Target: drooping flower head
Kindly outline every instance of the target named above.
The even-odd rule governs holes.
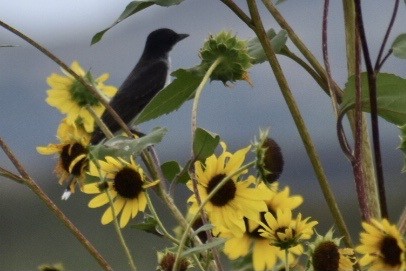
[[[333,238],[333,231],[334,230],[330,229],[325,236],[317,234],[316,240],[309,244],[310,251],[309,253],[310,263],[310,267],[309,271],[352,271],[353,267],[356,262],[356,259],[354,250],[349,248],[340,248],[340,242],[341,238]]]
[[[88,106],[93,109],[97,116],[101,116],[104,110],[104,108],[98,100],[87,90],[83,84],[78,81],[71,75],[64,71],[62,72],[66,75],[52,74],[47,78],[47,83],[52,88],[47,91],[48,96],[45,101],[50,105],[59,109],[61,113],[66,114],[67,120],[69,123],[81,122],[88,133],[92,132],[94,128],[94,120],[86,107]],[[94,85],[107,99],[115,95],[117,91],[116,87],[103,84],[109,78],[109,74],[106,73],[94,80],[90,72],[85,72],[78,62],[74,61],[71,66],[72,70],[82,77],[87,82]]]
[[[242,237],[230,236],[224,236],[229,238],[224,245],[224,253],[232,260],[248,255],[251,250],[252,256],[252,264],[255,271],[270,270],[276,266],[278,262],[278,260],[282,262],[285,261],[285,253],[281,248],[271,245],[268,239],[260,235],[259,230],[264,228],[256,221],[251,219],[244,218],[246,229],[246,231]],[[271,195],[265,202],[267,205],[268,211],[276,214],[276,210],[283,208],[295,209],[301,204],[303,200],[301,196],[289,196],[289,186],[280,191],[278,189],[279,183],[275,182],[269,187],[261,182],[257,188],[267,190]],[[295,255],[299,255],[304,252],[302,245],[298,245],[295,247],[290,249],[288,257],[290,265],[295,261]],[[260,212],[261,222],[266,223],[264,216],[266,212]]]
[[[360,240],[361,244],[356,248],[357,252],[363,255],[359,262],[361,266],[369,266],[370,270],[395,270],[402,271],[406,270],[406,247],[405,242],[396,226],[389,223],[388,219],[383,219],[380,221],[372,218],[370,223],[364,222],[361,224],[365,231],[360,234]]]
[[[37,147],[37,151],[41,154],[46,155],[58,155],[58,162],[55,168],[55,172],[59,178],[59,183],[61,184],[72,177],[80,181],[85,177],[85,172],[88,166],[88,160],[87,156],[88,152],[88,147],[90,140],[90,134],[85,131],[82,126],[69,122],[65,117],[60,124],[57,131],[57,137],[60,143],[54,144],[52,143],[47,146],[41,146]],[[70,182],[70,189],[73,193],[76,182]]]
[[[260,131],[260,136],[259,140],[254,143],[255,150],[257,158],[256,166],[258,171],[258,174],[264,182],[268,183],[272,183],[278,180],[283,170],[284,165],[284,161],[282,153],[280,148],[276,141],[268,136],[268,130]]]
[[[316,221],[307,222],[311,218],[309,217],[303,220],[301,214],[299,213],[296,219],[292,219],[292,211],[289,209],[278,209],[275,215],[268,211],[264,216],[266,224],[261,222],[263,229],[259,229],[260,235],[268,239],[271,244],[285,250],[300,244],[300,241],[310,239],[313,234],[313,227],[319,223]]]
[[[121,228],[125,227],[131,218],[135,217],[139,211],[144,211],[147,205],[147,201],[145,189],[156,184],[158,181],[152,182],[148,182],[142,168],[136,162],[132,156],[129,162],[119,158],[109,156],[105,157],[106,161],[100,160],[96,162],[91,161],[88,175],[99,178],[102,182],[98,182],[87,184],[83,186],[83,192],[89,194],[99,194],[90,201],[88,205],[91,208],[95,208],[100,207],[110,202],[109,196],[113,203],[113,208],[110,206],[104,213],[101,219],[101,224],[107,224],[113,221],[113,219],[121,213],[119,224]]]
[[[214,226],[223,226],[235,233],[235,235],[241,236],[245,230],[243,217],[253,217],[257,218],[261,211],[266,211],[266,205],[264,201],[270,196],[266,191],[258,190],[253,187],[255,179],[252,175],[243,181],[238,180],[242,172],[231,177],[209,201],[204,207],[209,219]],[[249,147],[239,150],[233,154],[227,151],[225,143],[222,142],[223,152],[220,156],[212,155],[205,160],[205,164],[199,161],[195,162],[195,175],[197,182],[197,187],[199,195],[202,201],[206,199],[210,193],[225,177],[229,176],[241,167],[250,148]],[[187,201],[193,204],[190,209],[191,213],[196,213],[199,207],[197,201],[196,196],[194,193]],[[186,184],[192,192],[193,190],[192,179]],[[215,227],[214,232],[217,232]]]

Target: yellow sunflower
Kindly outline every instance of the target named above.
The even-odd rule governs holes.
[[[90,106],[99,117],[103,113],[104,108],[100,102],[78,81],[71,75],[64,71],[62,72],[66,75],[52,74],[47,78],[47,83],[52,88],[47,91],[48,96],[45,101],[50,105],[59,109],[63,114],[67,114],[67,118],[69,122],[73,123],[78,121],[82,123],[86,131],[90,133],[94,128],[94,120],[93,118],[86,108],[86,106]],[[94,80],[89,72],[85,72],[78,62],[74,61],[71,66],[72,70],[85,79],[88,83],[92,84],[108,99],[115,95],[117,88],[113,86],[105,85],[104,83],[109,77],[108,72],[95,79]]]
[[[223,226],[231,231],[237,236],[242,236],[245,228],[243,217],[253,218],[258,219],[259,213],[267,209],[264,201],[270,196],[268,191],[261,190],[254,188],[255,179],[252,175],[246,181],[238,181],[239,175],[235,175],[214,195],[204,207],[210,221],[215,227],[213,231],[215,235],[218,233],[218,227]],[[223,152],[218,158],[214,154],[207,158],[204,164],[199,161],[195,163],[195,175],[197,182],[197,187],[201,200],[204,201],[210,193],[217,185],[219,182],[241,167],[250,148],[249,146],[232,154],[226,151],[226,145],[222,141]],[[188,200],[192,204],[189,210],[193,213],[197,213],[198,207],[196,195],[193,194]],[[188,188],[193,191],[192,179],[187,184]]]
[[[114,220],[114,215],[118,216],[121,213],[119,224],[121,228],[125,227],[131,218],[135,217],[139,211],[143,212],[147,206],[147,201],[145,189],[156,184],[158,181],[152,182],[148,182],[142,168],[138,165],[132,156],[129,162],[119,158],[108,156],[104,158],[107,161],[99,160],[95,163],[91,161],[88,174],[101,179],[102,183],[98,182],[84,185],[82,189],[84,193],[91,194],[99,194],[90,201],[88,205],[91,208],[97,208],[109,203],[109,195],[113,203],[113,208],[110,206],[104,213],[101,219],[101,224],[107,224]],[[98,164],[99,168],[95,165]]]
[[[326,271],[330,270],[341,271],[352,271],[353,267],[356,262],[356,259],[354,250],[350,248],[340,248],[340,242],[341,238],[333,238],[333,231],[334,230],[330,229],[325,236],[320,235],[316,233],[317,237],[316,237],[315,241],[309,244],[310,267],[309,271]]]
[[[396,226],[389,223],[388,219],[383,219],[379,221],[372,218],[370,223],[363,222],[362,225],[365,231],[360,234],[360,240],[361,244],[356,249],[357,252],[363,255],[359,262],[361,266],[369,266],[370,270],[397,270],[402,271],[406,270],[406,247],[405,242]]]
[[[251,219],[244,218],[246,230],[242,237],[228,236],[223,236],[229,238],[224,245],[224,253],[232,260],[248,255],[251,250],[252,252],[252,263],[255,271],[265,270],[269,270],[275,267],[279,260],[283,262],[285,261],[285,251],[275,246],[269,244],[269,240],[263,237],[259,233],[259,229],[264,229],[258,222]],[[265,201],[269,212],[276,213],[277,209],[284,208],[295,209],[303,202],[302,196],[290,196],[289,187],[285,187],[282,191],[278,191],[278,182],[273,182],[270,188],[262,182],[258,185],[258,189],[264,189],[269,191],[273,195]],[[295,256],[303,253],[303,249],[302,245],[297,245],[297,246],[289,250],[289,263],[292,264],[294,262]],[[264,216],[265,212],[261,212],[260,215],[263,223],[266,223]]]
[[[74,192],[76,180],[83,180],[85,171],[88,165],[88,161],[87,157],[89,144],[91,135],[84,130],[81,126],[74,123],[70,123],[65,117],[60,124],[57,131],[57,137],[60,143],[55,144],[51,143],[46,146],[41,146],[37,147],[37,152],[44,155],[58,155],[58,162],[55,168],[55,172],[59,178],[59,183],[61,184],[66,180],[74,178],[75,180],[70,183],[70,191]]]
[[[307,222],[311,218],[309,217],[303,220],[300,213],[298,215],[296,219],[292,219],[292,211],[289,209],[277,209],[276,216],[270,212],[267,212],[264,216],[266,223],[259,222],[263,228],[258,230],[261,236],[267,238],[271,244],[285,250],[300,244],[300,241],[310,239],[313,234],[313,227],[319,223],[316,221]]]

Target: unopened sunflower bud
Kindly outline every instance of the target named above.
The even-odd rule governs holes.
[[[280,148],[276,141],[268,137],[268,132],[261,132],[259,142],[255,142],[257,157],[257,167],[260,177],[267,183],[272,183],[278,180],[283,170],[284,164],[283,156]]]
[[[229,81],[234,82],[238,80],[244,80],[250,82],[248,73],[248,69],[252,66],[251,61],[252,60],[248,52],[247,42],[239,39],[238,37],[229,32],[224,31],[215,36],[210,36],[208,40],[204,44],[200,51],[200,56],[202,60],[201,66],[204,70],[208,70],[211,65],[219,58],[222,58],[221,62],[214,71],[211,77],[211,80],[219,80],[225,83]]]
[[[174,253],[170,252],[158,252],[158,260],[159,264],[157,268],[157,271],[171,271],[173,270],[173,266],[175,262],[176,256]],[[185,258],[181,258],[179,264],[177,271],[186,271],[191,265],[189,261]]]

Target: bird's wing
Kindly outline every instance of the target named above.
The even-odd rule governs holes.
[[[138,64],[122,84],[118,92],[109,103],[111,105],[125,122],[128,123],[139,114],[154,96],[164,87],[168,71],[168,63],[163,60],[143,64],[143,65]],[[111,130],[113,133],[119,130],[119,127],[108,112],[105,112],[102,117],[103,120]]]

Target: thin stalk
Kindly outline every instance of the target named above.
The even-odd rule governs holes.
[[[22,178],[23,177],[17,175],[13,173],[8,170],[1,167],[0,168],[0,176],[2,176],[9,179],[14,181],[20,184],[25,184],[26,180]]]
[[[192,144],[193,144],[197,127],[197,114],[200,98],[204,88],[209,81],[212,74],[217,67],[223,59],[221,56],[214,61],[205,74],[202,80],[196,90],[195,96],[193,101],[192,110],[191,130],[192,136]],[[223,270],[220,259],[219,253],[217,249],[213,247],[212,254],[218,270],[221,271]],[[193,190],[196,196],[197,202],[199,204],[201,204],[201,199],[197,187],[197,180],[194,178],[192,178]],[[210,242],[213,238],[210,231],[206,231],[207,237]],[[192,161],[194,161],[196,156],[195,155],[193,145],[191,149],[192,153]],[[203,212],[201,218],[202,216],[203,223],[207,223],[207,217]]]
[[[395,0],[394,8],[392,14],[389,24],[382,43],[379,51],[378,56],[375,63],[375,69],[374,67],[375,72],[379,72],[380,69],[387,58],[390,55],[391,51],[390,49],[389,53],[383,59],[382,58],[383,52],[389,37],[391,31],[393,27],[396,16],[398,11],[399,3],[400,2],[399,0]]]
[[[150,197],[148,193],[146,193],[148,207],[153,216],[157,222],[158,225],[163,232],[164,236],[166,237],[174,243],[177,244],[179,244],[179,240],[172,236],[166,229],[159,217],[154,207]]]
[[[113,221],[116,232],[119,238],[120,243],[123,248],[127,258],[129,262],[130,267],[132,271],[137,271],[137,269],[133,258],[129,248],[127,245],[122,233],[121,229],[119,225],[118,218],[113,205],[114,205],[109,191],[107,190],[104,192],[106,193],[109,200],[111,211],[112,209],[112,214],[114,218]]]
[[[235,4],[233,0],[219,0],[222,2],[236,14],[245,24],[251,28],[253,28],[253,25],[250,17],[246,14],[245,14],[243,10],[241,10],[237,4]]]
[[[402,237],[403,236],[406,234],[406,206],[405,206],[401,215],[398,222],[397,226]]]
[[[290,266],[289,263],[288,258],[289,254],[289,250],[287,249],[285,249],[285,271],[289,271]]]
[[[71,221],[65,215],[37,184],[30,176],[22,165],[19,161],[14,155],[11,150],[0,136],[0,145],[4,152],[20,174],[22,179],[27,186],[40,198],[52,212],[71,232],[84,247],[96,260],[103,269],[107,271],[111,271],[113,270],[109,263],[107,262],[97,250],[89,241]]]
[[[87,105],[86,108],[87,110],[93,118],[100,129],[105,135],[107,139],[109,139],[113,137],[113,133],[111,132],[107,126],[96,113],[91,106]]]
[[[362,113],[362,136],[361,140],[362,148],[362,166],[363,180],[365,181],[368,205],[371,212],[372,217],[377,218],[381,217],[380,207],[377,184],[372,151],[370,141],[368,127],[365,113]],[[356,39],[359,39],[356,28],[356,18],[355,5],[353,0],[343,0],[345,34],[346,38],[346,51],[347,63],[348,77],[354,76],[356,69],[356,60],[355,49]],[[355,126],[356,120],[354,111],[347,112],[347,114],[351,127],[352,132],[354,139],[357,135]],[[338,121],[336,125],[342,125]]]
[[[329,4],[329,0],[325,0],[324,3],[323,13],[322,28],[322,44],[323,58],[326,72],[327,86],[330,97],[331,98],[334,111],[336,118],[338,115],[338,110],[339,104],[338,104],[336,91],[332,88],[332,80],[330,64],[328,54],[328,16]]]
[[[352,162],[353,169],[357,192],[359,203],[361,210],[362,219],[368,221],[372,218],[372,212],[368,203],[368,193],[367,189],[366,181],[363,177],[362,166],[361,167],[362,155],[362,147],[361,143],[362,137],[362,106],[361,99],[362,95],[361,76],[361,52],[360,43],[358,35],[357,31],[354,45],[355,49],[355,90],[356,94],[355,99],[355,138],[354,159]]]
[[[196,90],[195,96],[193,101],[192,110],[192,119],[191,124],[192,132],[192,136],[193,140],[195,136],[195,132],[197,128],[197,115],[198,107],[201,95],[204,88],[209,81],[210,78],[212,74],[217,67],[221,62],[223,59],[221,56],[214,61],[205,74],[202,80]],[[192,148],[192,156],[195,157],[195,155],[193,152],[193,146]]]
[[[235,175],[239,174],[242,172],[255,165],[256,161],[253,161],[241,167],[234,172],[222,179],[216,186],[201,203],[198,209],[189,222],[181,238],[177,253],[176,254],[176,258],[173,267],[172,271],[177,271],[180,259],[180,257],[184,249],[188,235],[188,233],[191,229],[193,224],[202,212],[204,207],[217,192]]]
[[[351,246],[352,243],[350,235],[336,201],[333,193],[329,185],[328,180],[315,147],[302,117],[299,109],[293,96],[290,89],[281,67],[276,57],[276,55],[266,35],[266,32],[262,23],[255,0],[247,0],[248,5],[255,28],[255,32],[263,47],[273,72],[275,76],[281,91],[293,118],[300,135],[304,144],[304,146],[311,162],[326,201],[334,218],[338,228],[343,236],[346,243]]]
[[[306,46],[300,38],[295,32],[282,15],[276,7],[271,0],[261,0],[267,9],[273,17],[282,28],[287,31],[290,39],[293,43],[303,55],[318,74],[322,77],[324,81],[327,81],[327,76],[326,72],[323,67],[318,61],[317,59]],[[337,95],[337,101],[339,102],[341,101],[342,91],[335,82],[332,82],[332,87]],[[329,94],[329,93],[326,89],[326,93]]]
[[[382,160],[379,135],[379,129],[377,103],[377,94],[376,73],[373,68],[371,60],[368,46],[363,22],[361,4],[360,0],[354,0],[355,4],[357,24],[357,28],[359,32],[363,54],[367,72],[368,78],[369,94],[371,113],[371,119],[372,133],[373,145],[375,157],[375,165],[377,177],[379,197],[382,217],[387,218],[388,216],[388,212],[386,200],[384,180]]]

